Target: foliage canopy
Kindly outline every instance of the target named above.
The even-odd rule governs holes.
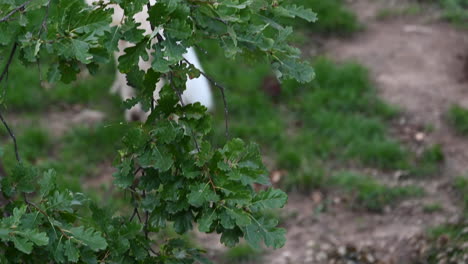
[[[119,59],[119,70],[127,75],[128,83],[137,90],[137,96],[125,102],[128,108],[140,102],[145,110],[153,110],[146,123],[138,125],[126,124],[130,128],[122,140],[124,145],[116,160],[115,184],[131,196],[129,215],[101,208],[84,195],[59,188],[56,183],[58,175],[52,170],[42,171],[21,161],[21,150],[17,151],[18,164],[1,181],[1,190],[7,202],[0,210],[0,263],[191,263],[195,262],[208,263],[199,249],[191,248],[178,238],[168,238],[163,242],[156,236],[167,225],[172,225],[178,234],[185,234],[196,224],[201,232],[221,234],[221,242],[228,246],[235,246],[241,237],[256,248],[263,242],[267,247],[280,248],[285,242],[285,230],[277,227],[277,220],[266,217],[264,210],[283,207],[288,197],[282,191],[269,188],[256,193],[252,184],[269,184],[257,145],[244,143],[241,139],[228,139],[224,147],[217,149],[212,147],[206,137],[211,128],[211,118],[201,104],[185,105],[178,100],[185,87],[186,80],[204,74],[182,58],[185,50],[205,39],[212,39],[222,47],[227,59],[240,56],[253,60],[269,59],[278,79],[292,78],[300,82],[309,82],[314,76],[310,66],[299,59],[300,51],[286,43],[293,30],[278,23],[281,19],[298,17],[310,22],[317,18],[311,10],[280,0],[223,0],[209,1],[187,0],[158,0],[154,6],[146,0],[120,0],[100,1],[90,7],[80,0],[0,0],[0,56],[5,65],[0,74],[0,82],[5,81],[11,61],[17,56],[24,65],[34,66],[44,59],[53,63],[47,70],[47,81],[73,82],[84,64],[93,75],[99,70],[99,66],[111,60],[120,39],[133,43]],[[149,18],[153,32],[147,36],[132,17],[147,5]],[[113,4],[119,5],[125,13],[120,26],[110,26]],[[152,97],[155,85],[162,78],[167,80],[156,103]],[[136,67],[140,58],[151,61],[152,68],[145,72]],[[213,82],[218,89],[225,89]]]

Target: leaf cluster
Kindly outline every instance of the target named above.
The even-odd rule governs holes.
[[[1,182],[1,192],[8,202],[0,211],[4,217],[0,219],[0,263],[208,263],[199,249],[191,248],[178,238],[159,241],[156,235],[169,224],[179,234],[184,234],[196,226],[201,232],[221,234],[221,242],[228,246],[235,246],[242,237],[253,247],[259,247],[263,242],[267,247],[279,248],[285,244],[285,230],[277,227],[278,221],[265,216],[265,210],[283,207],[288,197],[282,191],[269,188],[256,193],[253,184],[269,185],[257,144],[245,144],[241,139],[231,139],[221,148],[213,148],[206,138],[211,129],[211,118],[201,104],[186,105],[180,100],[187,80],[205,74],[182,57],[187,49],[206,39],[213,39],[223,48],[227,59],[240,56],[254,60],[268,59],[280,79],[292,78],[300,82],[309,82],[313,76],[311,66],[299,60],[300,51],[286,43],[293,30],[278,23],[281,18],[301,18],[310,22],[316,19],[315,14],[308,9],[280,0],[227,0],[205,1],[183,0],[159,0],[153,5],[147,0],[119,0],[99,1],[90,7],[80,0],[69,1],[61,0],[0,0],[0,57],[19,58],[25,66],[40,64],[41,59],[52,63],[47,73],[47,81],[73,82],[84,64],[92,74],[97,72],[100,65],[108,63],[117,49],[119,40],[128,42],[125,52],[119,59],[119,70],[127,75],[127,83],[138,91],[135,97],[124,102],[128,108],[140,102],[144,110],[151,110],[151,114],[145,124],[131,125],[122,140],[124,148],[120,150],[116,162],[115,185],[130,195],[131,212],[112,212],[95,204],[83,195],[57,188],[55,171],[42,172],[20,162]],[[152,31],[149,35],[133,17],[144,10],[148,11]],[[117,4],[125,13],[119,25],[111,26],[113,9]],[[153,93],[156,85],[163,78],[166,83],[159,94],[160,98],[154,102]],[[152,67],[145,72],[136,67],[141,60],[148,61]],[[8,59],[2,72],[8,73],[10,63]]]

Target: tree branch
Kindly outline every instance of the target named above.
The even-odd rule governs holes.
[[[17,45],[16,41],[13,45],[13,46],[6,64],[1,74],[0,75],[0,84],[6,75],[7,76],[9,68],[12,62],[14,56],[16,52],[17,47],[18,43]]]
[[[186,59],[184,57],[184,61],[191,66],[198,70],[199,70],[200,74],[204,76],[207,79],[215,86],[220,90],[222,97],[224,105],[225,123],[225,132],[226,138],[229,138],[228,113],[228,109],[227,102],[225,94],[225,88],[214,80],[214,79],[209,76],[199,69],[198,69],[191,63]]]
[[[15,155],[18,162],[22,162],[21,161],[19,154],[16,138],[14,134],[3,117],[1,113],[0,114],[0,119],[3,124],[7,130],[14,143]]]
[[[24,10],[25,6],[29,4],[32,0],[29,0],[25,2],[16,8],[11,11],[4,17],[0,19],[0,23],[7,21],[10,17],[19,11],[20,11]]]

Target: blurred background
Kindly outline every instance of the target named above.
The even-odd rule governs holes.
[[[259,143],[274,186],[288,191],[290,198],[285,210],[273,211],[287,230],[287,244],[280,250],[255,250],[244,244],[228,250],[220,245],[216,236],[204,236],[195,231],[185,239],[207,250],[210,257],[218,263],[342,263],[346,264],[375,263],[447,263],[468,264],[468,0],[290,0],[313,9],[319,16],[318,22],[311,24],[293,20],[284,21],[295,25],[296,32],[290,41],[303,51],[304,59],[312,62],[316,72],[316,79],[307,85],[288,81],[278,84],[267,62],[228,61],[214,43],[201,43],[199,52],[205,71],[227,88],[230,135]],[[125,127],[121,125],[124,109],[118,97],[108,93],[114,78],[114,65],[105,65],[96,76],[83,76],[69,85],[59,84],[51,85],[39,79],[49,66],[44,61],[40,68],[25,68],[17,61],[11,69],[5,96],[6,116],[17,135],[20,149],[25,160],[40,167],[53,167],[62,175],[61,184],[76,191],[82,191],[101,201],[102,205],[121,208],[125,198],[114,194],[112,184],[113,162]],[[218,146],[224,142],[224,118],[219,91],[213,88],[218,108],[213,115],[214,132],[210,136],[213,144]],[[3,127],[0,131],[3,168],[11,168],[15,162],[13,148]],[[169,228],[165,231],[170,235],[174,232]]]

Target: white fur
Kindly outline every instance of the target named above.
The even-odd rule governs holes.
[[[212,95],[208,80],[205,77],[201,76],[199,78],[193,79],[189,79],[186,84],[186,90],[182,95],[182,99],[185,104],[199,102],[210,110],[214,108]],[[121,73],[117,69],[115,81],[111,88],[111,92],[118,93],[124,101],[125,100],[131,98],[135,95],[135,91],[127,83],[126,75]],[[142,11],[134,15],[134,20],[142,25],[138,28],[145,30],[145,35],[150,35],[152,32],[151,26],[147,19],[149,18],[147,6],[145,5]],[[137,119],[142,121],[146,120],[148,113],[146,113],[142,110],[141,105],[138,104],[125,112],[125,117],[128,121]],[[191,46],[183,57],[200,70],[203,71],[201,65],[194,49]],[[120,25],[123,20],[124,14],[124,10],[117,5],[111,5],[114,11],[112,18],[112,25]],[[133,44],[125,41],[120,40],[118,44],[119,51],[114,53],[116,60],[125,53],[123,49],[133,46]],[[151,62],[140,59],[138,65],[141,70],[147,71],[151,66]],[[159,92],[165,81],[161,81],[156,84],[154,95],[155,100],[159,98]],[[90,5],[99,0],[85,0]],[[150,0],[150,4],[154,5],[156,1],[154,0]],[[159,32],[163,35],[163,30]]]

